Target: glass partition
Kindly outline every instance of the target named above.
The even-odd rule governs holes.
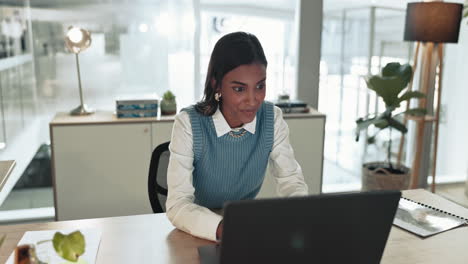
[[[257,35],[262,43],[269,61],[267,99],[275,99],[279,93],[288,93],[294,98],[297,94],[295,80],[297,34],[295,28],[296,1],[279,1],[272,6],[270,1],[247,2],[176,0],[140,0],[136,1],[112,0],[62,1],[58,0],[38,1],[25,1],[0,2],[0,90],[1,104],[0,113],[0,154],[0,158],[17,160],[17,165],[11,176],[13,185],[7,186],[0,195],[0,210],[25,209],[38,204],[33,199],[44,201],[40,206],[47,208],[45,214],[49,220],[53,219],[52,191],[49,183],[40,186],[48,189],[37,196],[30,192],[21,192],[15,188],[28,186],[28,180],[23,179],[33,171],[30,166],[46,168],[45,164],[50,161],[49,130],[48,124],[57,112],[68,112],[80,104],[75,55],[65,49],[64,34],[70,26],[79,26],[91,32],[92,42],[90,48],[79,54],[79,58],[84,102],[97,110],[114,110],[116,97],[124,95],[138,96],[150,93],[160,96],[169,89],[175,94],[179,109],[201,99],[209,56],[215,42],[226,33],[239,30],[251,32]],[[14,202],[2,203],[8,198],[26,201],[24,205],[19,205]]]
[[[79,54],[80,66],[84,100],[87,104],[99,110],[113,110],[115,106],[115,98],[124,95],[138,96],[151,93],[160,96],[167,90],[172,90],[182,106],[188,104],[194,100],[193,79],[194,54],[193,49],[195,22],[192,1],[184,0],[166,1],[140,1],[132,3],[124,1],[116,1],[112,3],[88,2],[74,6],[56,4],[53,9],[32,9],[32,18],[34,43],[39,93],[47,103],[45,107],[47,112],[68,111],[79,104],[78,83],[74,56],[64,48],[64,34],[70,25],[82,27],[91,32],[92,42],[91,47]]]
[[[0,150],[8,146],[28,123],[33,119],[36,112],[36,108],[37,100],[35,90],[35,81],[33,59],[33,54],[30,41],[31,31],[30,22],[26,6],[21,6],[13,7],[0,5],[0,105],[1,117],[0,127]]]
[[[296,83],[297,43],[297,33],[294,26],[295,16],[293,11],[284,11],[284,16],[276,16],[272,14],[249,14],[250,10],[240,10],[230,12],[226,10],[202,10],[201,15],[200,67],[200,86],[204,87],[205,78],[211,52],[217,40],[224,35],[231,32],[240,31],[246,31],[256,35],[261,43],[268,61],[267,74],[267,91],[266,100],[274,100],[281,94],[289,94],[291,98],[296,98],[297,94]],[[273,27],[276,30],[268,30]]]
[[[386,63],[393,61],[407,63],[412,56],[412,48],[411,43],[403,42],[403,35],[405,14],[404,10],[390,8],[370,7],[354,8],[332,11],[324,13],[322,37],[322,53],[320,65],[319,110],[327,115],[326,134],[324,156],[324,182],[323,191],[356,190],[360,188],[361,168],[363,162],[385,160],[386,135],[381,135],[373,145],[367,145],[363,136],[359,142],[355,142],[355,120],[367,114],[381,111],[384,107],[383,101],[377,100],[375,93],[367,88],[364,77],[369,74],[377,74]],[[399,133],[393,133],[395,151],[398,151]],[[372,135],[375,131],[369,129],[368,134]]]

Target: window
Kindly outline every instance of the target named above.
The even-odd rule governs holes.
[[[252,12],[237,12],[227,13],[224,11],[201,11],[201,18],[200,57],[200,95],[202,95],[206,78],[206,73],[211,53],[216,42],[224,35],[231,32],[240,31],[244,31],[254,34],[258,38],[262,45],[268,62],[267,75],[267,91],[266,100],[274,100],[281,94],[289,94],[292,98],[296,98],[296,75],[295,67],[297,54],[296,43],[296,33],[294,29],[294,16],[278,18],[272,15],[244,15]],[[284,11],[288,14],[291,12]]]
[[[404,27],[404,9],[367,7],[344,9],[340,11],[325,12],[324,16],[322,36],[322,52],[320,65],[319,104],[319,110],[327,115],[324,157],[323,191],[343,191],[359,189],[361,178],[361,167],[364,162],[385,160],[384,150],[388,142],[382,141],[385,137],[377,138],[376,144],[366,145],[361,137],[360,142],[355,142],[355,120],[369,113],[375,113],[384,108],[383,102],[377,100],[375,94],[369,90],[363,78],[370,73],[377,74],[386,63],[393,61],[407,63],[412,56],[412,47],[410,43],[405,43],[402,39]],[[393,143],[394,151],[398,151],[398,145],[399,133],[392,133]],[[372,135],[373,131],[369,129],[368,134]]]

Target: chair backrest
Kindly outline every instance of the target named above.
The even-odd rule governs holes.
[[[169,162],[170,153],[168,148],[170,142],[166,142],[161,144],[155,148],[152,154],[149,171],[148,180],[148,194],[152,209],[154,213],[164,213],[166,208],[165,204],[167,197],[167,170]]]

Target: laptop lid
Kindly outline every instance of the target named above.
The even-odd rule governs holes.
[[[399,191],[369,192],[341,194],[327,194],[301,197],[266,199],[232,202],[225,207],[224,216],[224,225],[219,258],[221,264],[241,263],[379,263],[389,234],[401,194]]]

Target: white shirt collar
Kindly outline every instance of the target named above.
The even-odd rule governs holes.
[[[219,108],[218,108],[214,114],[212,116],[213,121],[216,131],[217,137],[220,137],[228,133],[232,130],[221,112]],[[241,127],[239,128],[243,128],[252,134],[255,134],[256,128],[256,116],[255,116],[252,122],[245,124]]]

